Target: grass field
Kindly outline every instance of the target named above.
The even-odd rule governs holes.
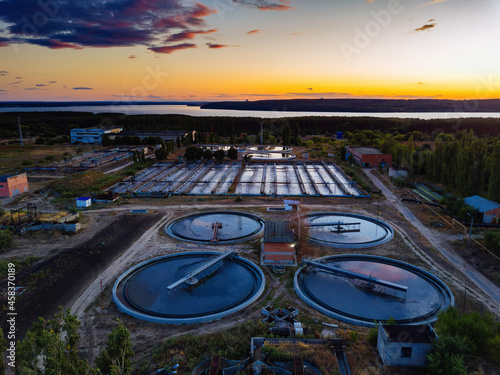
[[[18,172],[24,167],[41,166],[49,165],[53,161],[59,161],[65,157],[70,157],[75,154],[89,151],[96,147],[91,145],[76,145],[68,144],[47,146],[49,145],[40,145],[34,144],[34,140],[26,140],[24,146],[17,144],[3,144],[0,148],[0,174],[8,174]]]

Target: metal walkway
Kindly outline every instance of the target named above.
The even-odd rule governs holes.
[[[212,274],[222,266],[224,259],[235,254],[237,252],[231,249],[225,252],[216,254],[212,257],[205,260],[197,264],[193,267],[187,270],[184,277],[178,280],[167,287],[168,290],[172,290],[178,287],[184,283],[190,284],[189,281],[192,280],[193,285]],[[199,276],[198,280],[194,281],[193,279],[195,276]]]
[[[371,289],[373,289],[375,285],[385,287],[403,292],[406,294],[408,287],[398,284],[376,278],[369,276],[346,270],[334,266],[334,265],[322,263],[315,260],[304,259],[303,263],[317,268],[323,271],[327,271],[339,275],[352,279],[360,280],[366,282],[366,283],[361,286]]]
[[[334,232],[339,233],[356,232],[360,232],[360,222],[352,223],[345,223],[340,221],[338,222],[316,223],[311,224],[308,226],[313,227],[332,227],[331,231]]]

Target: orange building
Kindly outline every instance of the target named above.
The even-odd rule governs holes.
[[[0,175],[0,197],[12,197],[26,192],[29,190],[28,185],[27,177],[26,172],[18,175]]]

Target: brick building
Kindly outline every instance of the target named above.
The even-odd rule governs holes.
[[[28,185],[27,177],[26,172],[18,175],[0,175],[0,197],[12,197],[26,192],[29,190]]]
[[[390,167],[392,164],[392,155],[383,153],[379,149],[372,147],[352,147],[348,146],[348,155],[352,155],[353,159],[356,163],[362,167],[376,167],[380,164]]]
[[[262,251],[261,264],[266,265],[278,265],[282,266],[287,265],[296,265],[296,257],[294,237],[293,231],[291,229],[288,221],[284,220],[278,220],[274,221],[266,221],[264,232],[264,240],[262,244]]]

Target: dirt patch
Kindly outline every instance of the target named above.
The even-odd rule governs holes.
[[[80,294],[108,265],[134,242],[152,225],[161,218],[161,214],[138,215],[118,214],[111,223],[94,232],[92,236],[80,244],[63,250],[57,255],[38,263],[29,269],[21,271],[17,276],[16,285],[28,287],[27,291],[18,297],[16,301],[18,338],[22,338],[31,325],[39,316],[49,318],[56,312],[59,306],[68,306],[74,298]]]

